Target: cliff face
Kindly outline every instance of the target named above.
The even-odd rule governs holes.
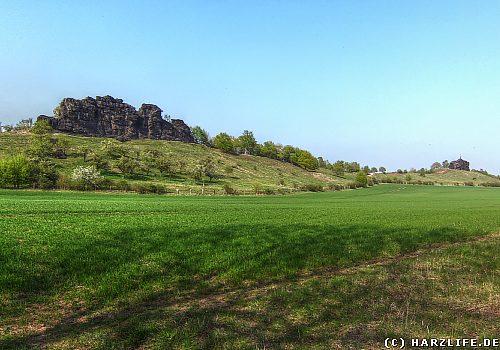
[[[195,142],[190,129],[181,119],[164,120],[161,115],[162,111],[158,106],[151,104],[144,104],[137,110],[132,106],[110,96],[98,97],[94,98],[89,97],[79,100],[66,97],[54,111],[54,118],[42,115],[37,118],[47,120],[55,130],[68,133],[100,137],[112,137],[120,140],[145,139],[158,139],[191,143]]]

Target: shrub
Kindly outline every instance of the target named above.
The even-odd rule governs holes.
[[[328,185],[328,189],[334,191],[342,190],[343,188],[343,186],[339,184],[337,184],[329,183]]]
[[[363,171],[359,171],[356,176],[355,179],[355,181],[358,185],[358,187],[366,187],[368,184],[368,178],[365,172]]]
[[[236,195],[237,193],[236,189],[235,189],[228,184],[225,184],[223,188],[224,191],[226,195]]]
[[[481,183],[480,186],[489,187],[500,187],[500,183],[498,182],[487,182],[485,183]]]
[[[57,180],[56,182],[56,186],[59,190],[60,189],[66,190],[71,188],[71,182],[69,177],[65,175],[60,175]]]
[[[114,186],[117,190],[124,191],[128,191],[132,188],[131,187],[128,181],[124,180],[125,179],[121,179],[115,182],[114,181]]]
[[[276,193],[275,192],[273,189],[269,188],[265,188],[264,190],[264,194],[268,195],[272,195]]]
[[[59,176],[55,169],[55,165],[51,162],[47,160],[41,160],[34,164],[32,173],[33,179],[33,185],[38,188],[45,189],[51,189],[55,187]]]
[[[83,189],[86,190],[89,188],[93,188],[96,189],[98,184],[102,179],[100,173],[95,166],[80,166],[75,168],[72,174],[71,178],[78,184],[82,185]]]
[[[361,187],[359,183],[355,182],[349,182],[347,185],[348,188],[351,189],[358,189],[356,188]]]
[[[113,181],[110,179],[106,179],[108,178],[101,177],[97,184],[97,188],[103,190],[109,190],[113,189]]]
[[[324,190],[322,186],[323,185],[311,184],[305,184],[307,185],[303,185],[301,188],[302,191],[317,192],[323,192]]]

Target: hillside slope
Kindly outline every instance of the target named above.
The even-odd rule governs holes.
[[[170,141],[144,139],[128,141],[122,144],[132,153],[139,154],[143,152],[154,150],[164,155],[171,161],[174,174],[162,176],[156,169],[147,175],[140,172],[134,175],[124,175],[113,164],[109,171],[102,173],[106,178],[117,181],[124,178],[133,184],[146,183],[160,184],[166,186],[167,190],[173,192],[177,191],[199,193],[204,185],[204,191],[219,193],[226,184],[242,193],[247,194],[258,192],[267,193],[277,192],[288,193],[307,186],[318,186],[327,187],[333,184],[342,185],[350,181],[349,177],[337,177],[327,172],[310,172],[288,163],[262,157],[249,155],[234,155],[201,145]],[[85,147],[98,152],[103,148],[103,141],[111,139],[55,134],[56,139],[64,138],[68,143],[67,159],[52,159],[58,165],[60,173],[69,176],[76,167],[82,165],[89,165],[83,159],[83,155],[78,152],[79,148]],[[28,147],[30,136],[26,134],[5,134],[0,134],[0,157],[18,154]],[[201,160],[209,157],[214,161],[216,178],[210,181],[195,180],[192,175],[192,171]],[[112,160],[108,159],[112,165]]]
[[[57,166],[57,171],[63,175],[62,180],[68,181],[74,169],[79,166],[87,166],[92,163],[85,161],[81,150],[85,148],[96,154],[100,154],[109,165],[108,169],[102,173],[108,182],[126,188],[138,188],[150,186],[161,186],[162,192],[220,194],[225,193],[224,187],[233,189],[240,194],[271,193],[289,193],[301,190],[325,188],[343,187],[354,181],[355,174],[346,173],[342,176],[337,176],[330,170],[322,168],[315,172],[308,171],[288,163],[259,156],[227,154],[219,150],[201,145],[172,141],[142,139],[129,141],[121,143],[108,138],[86,137],[55,133],[54,140],[65,140],[67,157],[63,159],[51,158]],[[473,171],[464,171],[441,169],[434,173],[422,175],[415,173],[401,174],[397,173],[375,174],[370,177],[375,181],[382,183],[386,182],[410,184],[465,185],[500,184],[500,178]],[[149,150],[169,160],[171,167],[169,174],[163,174],[153,165],[149,171],[136,170],[133,174],[124,174],[117,165],[118,160],[106,154],[103,150],[109,142],[122,146],[133,159],[140,160]],[[0,138],[0,158],[23,153],[28,148],[31,138],[30,134],[14,133],[1,133]],[[211,180],[207,178],[197,179],[192,175],[199,162],[208,158],[213,161],[215,178]],[[60,188],[68,188],[64,183],[57,186]]]
[[[500,184],[500,180],[494,176],[485,174],[475,171],[468,171],[448,169],[439,169],[432,173],[427,173],[422,176],[418,172],[400,173],[377,174],[373,176],[381,182],[420,183],[432,183],[436,185],[472,185],[476,186],[486,184]],[[409,175],[410,181],[406,180]]]

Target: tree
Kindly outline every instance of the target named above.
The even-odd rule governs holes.
[[[12,125],[6,125],[2,127],[4,128],[3,129],[4,131],[9,133],[13,131],[14,130],[14,126]]]
[[[191,131],[195,140],[196,143],[201,144],[208,146],[210,146],[210,138],[208,132],[200,127],[201,126],[194,126]]]
[[[238,146],[243,150],[244,154],[254,154],[257,143],[254,136],[252,132],[247,130],[244,130],[242,135],[238,137],[237,142],[238,140]]]
[[[177,162],[178,171],[182,174],[184,171],[187,165],[188,164],[186,160],[183,159],[179,159]]]
[[[201,159],[195,167],[193,173],[194,178],[199,180],[203,180],[203,185],[205,184],[204,181],[204,176],[208,177],[210,182],[211,182],[214,177],[216,176],[215,171],[215,165],[212,159],[213,158],[204,158],[206,159]]]
[[[261,145],[260,150],[260,154],[265,157],[272,159],[277,159],[278,157],[278,147],[271,141],[266,141]]]
[[[438,162],[434,162],[433,164],[432,162],[431,169],[432,170],[436,170],[442,168],[442,164]],[[444,162],[443,163],[444,165]]]
[[[87,157],[92,153],[92,151],[89,146],[83,145],[76,148],[77,155],[78,154],[79,154],[83,157],[83,161],[85,162],[87,161]]]
[[[90,186],[96,188],[98,183],[102,178],[99,171],[93,166],[79,166],[74,169],[71,178],[75,181],[79,182],[83,185],[85,190]]]
[[[215,176],[216,176],[215,171],[215,164],[212,158],[206,158],[201,160],[200,160],[198,165],[199,165],[202,170],[203,175],[204,175],[209,178],[210,183]]]
[[[133,159],[128,157],[122,156],[123,157],[119,158],[116,164],[117,168],[124,174],[134,174],[135,170],[138,168],[139,164]]]
[[[119,159],[119,158],[127,155],[128,151],[129,150],[122,146],[122,144],[115,140],[111,139],[106,139],[101,142],[101,151],[103,151],[105,156],[112,159]]]
[[[323,158],[323,156],[322,158],[321,156],[317,158],[318,163],[318,167],[321,168],[326,168],[327,163],[326,162]]]
[[[30,185],[32,181],[33,169],[33,163],[27,158],[23,155],[17,155],[0,161],[0,183],[3,187],[12,186],[15,188],[19,188],[25,186]]]
[[[158,160],[160,156],[160,152],[156,150],[149,150],[141,152],[140,156],[142,168],[148,177],[151,171],[151,170],[157,166],[157,160]]]
[[[448,160],[444,160],[442,163],[442,167],[445,168],[449,168],[449,162]]]
[[[296,164],[297,165],[307,170],[316,170],[318,167],[318,162],[316,158],[309,152],[304,150],[300,150],[297,155]]]
[[[285,145],[281,150],[279,157],[282,161],[288,162],[292,162],[292,158],[295,158],[295,154],[297,151],[298,150],[294,147],[290,145]]]
[[[364,170],[362,171],[366,173],[364,174],[368,174],[370,171],[370,167],[368,166],[364,166],[362,170]]]
[[[366,187],[368,183],[368,178],[367,174],[363,171],[358,171],[355,178],[355,182],[359,185],[363,187]]]
[[[53,130],[48,121],[44,120],[39,120],[34,125],[31,130],[32,136],[30,140],[30,143],[26,152],[29,157],[35,160],[39,160],[46,159],[53,155],[54,151],[54,143],[52,139],[52,134]]]
[[[47,120],[39,120],[31,127],[31,132],[32,134],[41,135],[53,134],[53,129],[52,127]]]
[[[361,169],[360,164],[356,162],[351,162],[348,164],[349,172],[353,173],[355,172],[359,172]]]
[[[385,174],[387,170],[386,169],[386,168],[382,166],[380,167],[379,168],[379,172],[384,173]]]
[[[217,148],[227,153],[234,153],[234,141],[232,137],[226,133],[222,132],[216,136],[212,139],[215,148]]]
[[[370,172],[374,173],[377,172],[377,168],[376,167],[372,167],[370,170]]]
[[[159,158],[157,163],[157,167],[163,177],[166,174],[170,174],[172,173],[173,165],[172,161],[166,156],[164,155]]]
[[[69,142],[67,138],[62,136],[57,139],[57,140],[53,147],[55,157],[60,158],[66,158],[69,147]]]
[[[406,182],[410,182],[412,180],[412,176],[409,174],[408,174],[405,176]]]
[[[32,128],[33,124],[33,119],[31,118],[27,118],[29,119],[24,119],[17,123],[15,127],[14,126],[14,130],[19,131],[28,131]]]
[[[33,180],[33,185],[38,188],[45,189],[49,189],[54,188],[59,177],[59,176],[55,168],[55,164],[49,160],[40,160],[33,165],[33,174],[32,172]]]
[[[104,157],[102,154],[94,152],[90,150],[88,155],[87,158],[91,165],[95,166],[99,171],[109,170],[109,163]]]
[[[331,167],[331,168],[335,175],[339,176],[343,176],[345,171],[345,162],[343,161],[336,161]]]

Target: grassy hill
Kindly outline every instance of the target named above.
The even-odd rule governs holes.
[[[190,144],[173,141],[151,140],[134,140],[122,143],[132,153],[138,154],[144,151],[154,150],[166,155],[173,165],[175,174],[163,176],[156,169],[147,175],[139,173],[134,175],[123,175],[117,167],[112,165],[109,171],[102,173],[106,178],[117,181],[124,179],[133,184],[160,184],[164,186],[170,191],[200,193],[204,183],[204,193],[221,193],[223,186],[228,185],[243,194],[253,194],[257,191],[264,193],[286,193],[293,192],[308,186],[314,186],[327,187],[333,185],[346,185],[354,176],[337,177],[327,171],[321,172],[311,172],[288,163],[262,157],[249,155],[236,155],[228,154],[216,149],[196,144]],[[63,138],[68,141],[67,159],[52,159],[57,164],[59,173],[69,176],[75,167],[87,164],[76,150],[83,146],[98,151],[102,148],[102,142],[109,139],[58,134],[54,134],[56,139]],[[0,134],[0,157],[18,154],[28,147],[30,136],[26,134],[5,134]],[[212,181],[206,181],[195,180],[192,175],[192,170],[200,160],[210,158],[214,161],[217,178]]]
[[[439,169],[434,172],[421,175],[417,172],[403,173],[397,173],[377,174],[373,176],[380,182],[399,182],[404,183],[408,182],[413,183],[432,183],[436,185],[472,185],[476,186],[486,184],[500,184],[500,180],[497,176],[489,175],[475,171],[467,171],[448,169]],[[408,175],[410,176],[410,181],[406,180]]]
[[[118,169],[116,160],[103,152],[103,143],[110,140],[106,138],[86,137],[61,134],[54,134],[55,140],[66,139],[67,149],[65,159],[52,158],[58,172],[68,179],[75,168],[82,165],[88,165],[79,149],[86,147],[92,151],[101,154],[110,165],[108,170],[101,172],[110,184],[109,188],[116,188],[117,184],[135,189],[147,188],[152,186],[157,188],[162,187],[162,192],[184,193],[225,194],[224,187],[229,187],[240,194],[271,193],[288,193],[311,189],[343,187],[354,181],[355,174],[346,174],[338,177],[330,170],[324,168],[312,172],[285,162],[257,156],[228,154],[216,149],[196,144],[190,144],[173,141],[151,140],[135,140],[117,144],[123,146],[129,153],[139,160],[146,151],[153,151],[166,157],[172,165],[172,171],[167,176],[153,167],[150,172],[137,171],[132,174],[124,174]],[[371,176],[376,182],[417,183],[443,185],[480,185],[486,183],[500,183],[500,178],[479,173],[444,169],[434,173],[422,176],[417,173],[401,174],[396,173],[378,174]],[[0,137],[0,158],[21,153],[29,147],[30,135],[19,133],[2,133]],[[215,167],[216,178],[211,181],[207,179],[194,179],[193,170],[200,161],[207,158],[212,159]],[[406,179],[409,174],[411,180]],[[67,188],[63,184],[60,188]]]

